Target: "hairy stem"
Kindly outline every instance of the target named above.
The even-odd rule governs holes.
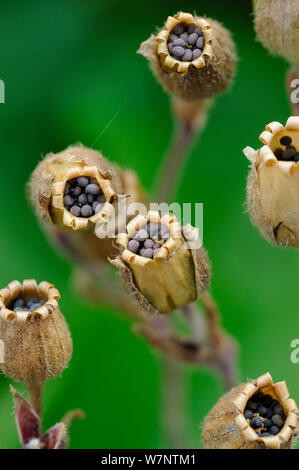
[[[178,186],[188,152],[195,137],[197,132],[194,126],[187,122],[181,121],[177,121],[173,142],[169,151],[159,171],[158,177],[155,185],[154,192],[157,201],[162,202],[168,202],[172,197],[175,190]]]
[[[186,394],[186,375],[183,365],[171,357],[164,356],[162,360],[163,373],[162,384],[162,400],[163,432],[167,447],[173,449],[182,449],[190,447],[188,432],[189,426],[188,426],[186,409],[187,405]]]
[[[42,410],[42,384],[33,384],[35,385],[28,386],[28,388],[30,399],[31,404],[34,409],[39,416],[41,416]]]

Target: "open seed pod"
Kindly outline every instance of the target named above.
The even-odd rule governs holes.
[[[161,218],[157,211],[149,211],[146,217],[139,215],[130,221],[127,226],[127,233],[120,233],[116,241],[122,250],[121,255],[110,262],[121,270],[123,282],[128,292],[137,300],[144,311],[151,313],[168,313],[195,300],[207,286],[209,281],[209,263],[204,249],[200,247],[197,230],[189,225],[181,227],[173,214],[166,214]]]
[[[283,57],[291,63],[299,65],[299,31],[298,27],[299,9],[299,4],[297,0],[255,0],[254,4],[255,16],[255,29],[262,44],[272,53]]]
[[[297,433],[297,406],[294,400],[289,398],[289,393],[285,381],[273,384],[271,375],[267,373],[250,382],[242,384],[232,389],[221,398],[208,414],[204,421],[202,439],[205,449],[284,449],[292,447]]]
[[[14,379],[22,382],[28,386],[41,384],[49,378],[60,374],[67,365],[71,357],[72,351],[72,342],[66,322],[58,307],[58,302],[60,295],[57,289],[51,284],[47,282],[42,282],[38,285],[35,280],[24,280],[22,284],[17,281],[13,281],[6,287],[0,290],[0,339],[4,346],[4,352],[0,368],[5,374]]]
[[[98,152],[80,145],[69,146],[66,150],[55,154],[50,154],[41,161],[34,172],[29,185],[30,198],[39,217],[43,221],[74,230],[93,229],[96,223],[106,223],[113,212],[118,198],[118,194],[124,194],[118,168],[110,163]]]
[[[184,100],[196,100],[213,97],[229,87],[235,72],[235,64],[236,58],[234,44],[228,31],[219,23],[211,19],[194,16],[188,13],[180,12],[173,16],[169,16],[164,26],[156,36],[152,35],[148,40],[142,43],[138,52],[146,57],[151,63],[155,75],[168,92]]]
[[[280,246],[299,247],[299,206],[298,202],[299,186],[299,117],[289,117],[285,127],[277,122],[273,122],[266,126],[266,130],[260,135],[260,139],[265,145],[257,151],[248,147],[244,149],[244,153],[251,162],[251,168],[248,179],[247,190],[247,201],[253,223],[259,228],[261,232],[267,239]]]

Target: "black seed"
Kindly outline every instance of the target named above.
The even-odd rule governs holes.
[[[95,196],[91,194],[87,194],[87,201],[90,205],[91,204],[94,202],[95,198]]]
[[[153,258],[154,251],[153,250],[149,248],[148,249],[142,248],[144,249],[140,250],[140,255],[147,258]]]
[[[94,195],[98,195],[100,192],[100,187],[96,184],[88,184],[85,188],[85,190],[86,192],[91,194]]]
[[[253,412],[250,410],[245,410],[244,413],[245,418],[248,419],[252,419],[253,417]]]
[[[159,250],[159,248],[158,248],[154,250],[154,257],[155,257]]]
[[[38,299],[34,297],[30,298],[27,302],[27,306],[29,309],[32,305],[37,303],[38,301]]]
[[[72,206],[70,210],[70,211],[75,217],[79,217],[81,213],[81,211],[80,207],[75,205],[76,206]]]
[[[277,435],[279,432],[279,428],[276,426],[272,426],[269,430],[270,434],[273,435]]]
[[[38,303],[33,304],[30,308],[30,311],[33,312],[39,308],[40,306],[40,304]]]
[[[202,36],[200,36],[196,42],[196,46],[198,49],[202,49],[204,46],[204,37]]]
[[[271,395],[267,394],[266,394],[262,396],[261,399],[262,404],[266,406],[267,407],[271,404],[273,399]]]
[[[80,204],[84,204],[83,205],[87,203],[87,195],[84,193],[83,193],[78,197],[78,201]]]
[[[140,242],[142,242],[149,238],[148,232],[143,228],[140,228],[136,234],[135,233],[134,239]]]
[[[76,186],[73,191],[73,196],[78,197],[82,192],[82,188],[80,186]]]
[[[273,412],[272,408],[268,407],[267,410],[266,416],[267,418],[271,418],[273,416]]]
[[[189,35],[188,42],[190,45],[194,45],[197,41],[198,39],[198,35],[197,33],[193,33]]]
[[[157,237],[159,236],[160,226],[158,223],[154,222],[150,222],[149,224],[148,222],[146,229],[150,237]]]
[[[265,419],[264,422],[264,427],[266,428],[270,428],[272,425],[273,424],[271,420],[269,419]]]
[[[291,145],[292,141],[292,138],[289,136],[283,136],[280,140],[281,145],[287,146]]]
[[[275,408],[276,405],[279,405],[279,402],[275,399],[273,399],[273,400],[270,406],[271,406],[272,409]]]
[[[195,32],[196,28],[196,26],[194,25],[189,25],[187,29],[188,33],[191,34]]]
[[[74,199],[69,195],[65,195],[67,196],[64,196],[64,204],[65,206],[69,206],[73,204],[74,203]]]
[[[271,436],[271,434],[267,432],[263,432],[258,434],[260,438],[261,437],[267,437]]]
[[[258,417],[255,417],[251,419],[250,424],[253,429],[257,429],[261,427],[263,423],[262,419]]]
[[[178,46],[185,47],[186,45],[185,41],[183,39],[179,38],[180,39],[175,39],[177,40],[173,41],[174,46]]]
[[[266,417],[267,413],[267,408],[264,406],[259,406],[257,412],[258,412],[260,416],[265,417]]]
[[[106,198],[105,198],[104,194],[100,194],[97,198],[96,200],[99,202],[104,202],[102,203],[106,202]]]
[[[91,206],[87,204],[85,205],[81,208],[81,213],[82,217],[91,217],[93,214],[93,210]]]
[[[283,156],[283,149],[279,148],[277,148],[274,152],[275,155],[278,160],[281,160]]]
[[[297,162],[299,161],[299,153],[297,153],[294,157],[294,161]]]
[[[64,193],[64,195],[68,195],[70,191],[71,187],[71,185],[67,182],[65,186]]]
[[[251,400],[250,399],[247,403],[246,408],[254,412],[258,411],[257,410],[257,406],[258,407],[256,403]]]
[[[138,241],[136,240],[130,240],[128,244],[128,249],[134,253],[137,253],[139,249],[140,245]]]
[[[178,36],[176,34],[172,33],[169,35],[169,39],[167,39],[171,42],[176,41],[174,40],[178,39]]]
[[[144,244],[144,248],[147,249],[152,249],[154,245],[154,241],[152,239],[148,239],[146,240],[145,240]]]
[[[168,44],[168,49],[170,53],[171,55],[173,51],[173,43],[171,42],[169,43]]]
[[[18,299],[16,299],[13,303],[13,308],[23,307],[24,305],[24,300],[20,298]]]
[[[79,176],[76,180],[79,185],[79,186],[84,187],[86,187],[89,183],[89,178],[82,176],[80,178]]]
[[[188,62],[192,61],[192,51],[189,49],[187,49],[183,57],[182,56],[182,61],[188,61]]]
[[[183,33],[180,35],[180,39],[182,39],[186,42],[188,39],[188,34],[187,33]]]
[[[185,51],[185,48],[184,48],[180,46],[177,46],[173,47],[173,53],[179,58],[180,58],[184,55]]]
[[[290,146],[285,149],[283,153],[282,159],[288,161],[288,160],[292,160],[297,153],[296,147]]]
[[[275,406],[274,410],[274,414],[277,415],[281,415],[281,417],[284,413],[283,407],[282,406],[278,404],[278,405]]]
[[[277,414],[275,414],[272,418],[272,420],[273,424],[280,428],[281,427],[283,426],[284,422],[283,418],[281,418],[283,417]]]
[[[194,60],[200,56],[202,52],[200,49],[194,49],[192,53],[193,57],[192,56],[193,60]]]
[[[183,33],[184,31],[184,26],[181,24],[178,25],[174,28],[172,32],[173,32],[173,33],[178,35]]]

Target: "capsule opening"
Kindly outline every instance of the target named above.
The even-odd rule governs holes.
[[[276,136],[274,136],[270,145],[273,152],[277,159],[280,161],[299,162],[299,133],[297,132],[284,130]]]
[[[153,259],[164,244],[170,237],[169,230],[167,226],[163,224],[155,222],[149,222],[141,227],[129,240],[128,245],[128,249],[133,253],[146,258]]]
[[[72,215],[76,217],[89,218],[101,211],[106,201],[104,193],[97,180],[94,178],[86,176],[80,176],[66,181],[64,192],[64,206]]]
[[[167,46],[168,44],[168,50],[171,56],[177,60],[185,62],[191,62],[193,61],[202,55],[205,45],[205,40],[203,31],[199,27],[194,24],[179,23],[170,33],[168,39]]]
[[[47,300],[42,298],[39,296],[32,296],[28,297],[20,295],[12,301],[8,307],[9,310],[11,310],[16,313],[20,311],[33,312],[44,305],[45,304]]]
[[[258,436],[263,438],[277,435],[285,424],[286,418],[285,412],[283,407],[279,402],[273,393],[271,395],[269,390],[265,390],[265,394],[261,391],[252,396],[247,403],[244,411],[244,415],[248,423],[251,427],[258,435]]]

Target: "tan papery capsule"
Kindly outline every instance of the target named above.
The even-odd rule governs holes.
[[[231,83],[235,73],[236,54],[234,44],[228,31],[221,24],[214,20],[191,15],[188,13],[180,12],[173,16],[169,16],[164,26],[157,35],[153,35],[146,41],[142,43],[138,52],[147,58],[150,62],[155,75],[167,92],[183,100],[197,100],[214,97],[228,88]],[[204,43],[200,55],[190,61],[177,59],[169,48],[169,38],[173,31],[178,25],[194,26],[202,32]]]
[[[299,156],[299,124],[299,117],[289,117],[285,127],[278,122],[273,122],[266,126],[266,130],[260,135],[260,139],[264,146],[257,151],[248,147],[244,149],[244,153],[251,162],[251,168],[248,179],[247,190],[247,201],[253,223],[258,227],[263,235],[270,241],[280,246],[299,247],[299,206],[298,202],[299,188],[299,164],[297,160]]]
[[[41,385],[44,381],[61,373],[68,364],[72,354],[72,342],[69,330],[64,318],[59,309],[58,304],[60,297],[58,290],[51,284],[44,281],[38,285],[35,280],[24,280],[22,284],[17,281],[13,281],[6,287],[0,290],[0,343],[2,343],[2,353],[0,359],[0,369],[8,376],[23,383],[29,387]],[[25,304],[32,298],[37,298],[36,308],[31,311],[25,307],[14,308],[13,304],[18,299],[24,300]]]
[[[120,176],[120,171],[116,165],[113,165],[104,158],[101,153],[83,146],[84,145],[75,145],[69,147],[65,150],[56,154],[51,153],[44,158],[39,164],[33,173],[29,185],[29,191],[30,199],[39,218],[44,222],[65,228],[69,228],[73,230],[94,230],[94,226],[99,223],[106,224],[113,212],[119,195],[124,193],[123,187]],[[64,200],[64,195],[67,182],[82,176],[95,179],[102,192],[105,200],[100,211],[89,217],[76,216],[71,213],[65,205]]]
[[[127,233],[120,233],[116,241],[122,250],[122,254],[111,262],[121,270],[124,285],[129,294],[137,300],[144,311],[148,313],[168,313],[195,300],[209,284],[210,268],[207,256],[198,239],[198,230],[188,225],[182,228],[173,214],[166,214],[161,218],[157,211],[149,211],[146,217],[139,215],[130,221],[127,227]],[[130,241],[138,231],[150,226],[155,223],[160,227],[164,227],[168,232],[169,237],[156,252],[153,259],[130,251],[129,246]],[[153,240],[159,243],[159,237],[152,236]]]
[[[297,415],[297,406],[294,400],[290,398],[287,386],[284,381],[273,384],[271,375],[267,373],[254,380],[240,385],[234,388],[224,395],[211,410],[204,420],[202,439],[205,449],[285,449],[293,447],[297,433],[296,429],[298,420]],[[251,397],[258,392],[269,395],[282,406],[285,416],[285,421],[278,434],[261,437],[257,431],[251,427],[250,420],[245,418],[244,413],[245,408]]]
[[[262,44],[272,53],[283,57],[292,64],[299,65],[299,30],[298,26],[299,18],[299,4],[298,0],[257,0],[255,3],[255,29]]]

